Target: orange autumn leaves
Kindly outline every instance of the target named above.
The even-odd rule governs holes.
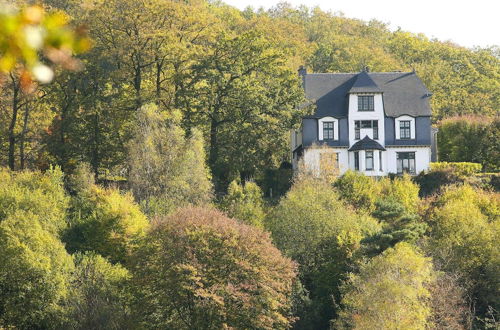
[[[30,6],[19,9],[13,6],[5,5],[0,10],[0,74],[6,74],[15,70],[19,71],[21,87],[25,91],[33,91],[35,83],[49,83],[54,77],[54,66],[59,66],[68,70],[77,70],[81,65],[74,55],[89,50],[91,46],[91,40],[87,37],[85,27],[74,28],[69,25],[69,17],[61,11],[46,12],[41,6]]]

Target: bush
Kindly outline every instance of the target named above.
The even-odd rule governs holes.
[[[91,186],[89,190],[84,190],[72,198],[69,219],[69,227],[65,233],[64,238],[70,253],[92,251],[107,257],[114,262],[124,262],[136,245],[138,240],[144,235],[149,225],[146,217],[135,203],[131,194],[122,194],[116,189],[106,189],[96,186]]]
[[[450,170],[459,177],[467,177],[475,174],[481,172],[482,168],[482,165],[478,163],[462,162],[435,162],[431,164],[431,171],[443,171]]]
[[[14,172],[0,168],[0,223],[9,216],[19,211],[23,211],[30,212],[38,217],[38,220],[43,229],[47,230],[51,233],[57,235],[66,227],[66,209],[68,205],[68,199],[65,193],[63,185],[63,174],[59,168],[55,168],[44,173],[33,171]]]
[[[293,263],[282,255],[272,244],[268,234],[257,228],[240,223],[215,210],[189,207],[180,210],[168,217],[158,219],[144,241],[144,244],[135,256],[134,272],[135,284],[139,291],[138,312],[145,328],[192,329],[221,329],[225,328],[280,329],[289,328],[293,320],[290,314],[292,287],[295,275]]]
[[[500,239],[499,221],[500,217],[500,204],[497,196],[493,194],[488,194],[474,189],[467,185],[448,187],[443,193],[433,204],[428,216],[428,220],[431,227],[431,236],[427,247],[438,263],[445,265],[444,270],[455,273],[461,276],[464,282],[469,284],[469,294],[473,296],[477,304],[476,310],[480,316],[484,316],[490,306],[496,310],[500,310],[498,286],[498,278],[496,274],[499,270],[499,249],[497,243]]]
[[[336,180],[334,184],[341,198],[345,200],[357,209],[365,210],[370,213],[374,211],[375,207],[375,203],[380,193],[380,187],[373,178],[366,176],[361,173],[352,171],[348,171]]]
[[[81,254],[77,253],[75,256],[76,269],[73,275],[71,293],[68,302],[68,306],[71,312],[68,326],[73,329],[122,329],[131,328],[129,316],[130,312],[128,304],[132,301],[128,293],[129,289],[128,286],[129,274],[127,270],[119,265],[112,265],[104,258],[94,253]]]
[[[334,302],[339,300],[339,285],[344,280],[358,250],[362,239],[379,231],[380,227],[376,220],[365,215],[358,215],[341,200],[332,186],[323,180],[307,177],[294,184],[292,188],[268,216],[265,223],[266,227],[272,234],[273,240],[284,253],[299,263],[300,278],[312,301],[312,308],[302,312],[299,327],[326,328],[330,319],[334,316]],[[311,324],[304,324],[304,320],[310,320]]]
[[[262,193],[258,185],[251,181],[249,181],[242,185],[236,180],[229,185],[227,194],[223,199],[221,203],[221,208],[231,217],[242,221],[248,224],[259,227],[263,227],[263,221],[265,214],[263,208],[264,203]]]
[[[427,286],[435,280],[430,260],[426,258],[414,247],[405,243],[398,243],[395,247],[387,250],[381,255],[374,258],[360,268],[359,274],[352,274],[343,289],[344,294],[341,302],[344,308],[340,318],[336,322],[337,329],[425,329],[430,326],[429,319],[431,315],[431,309],[428,300],[430,296]]]
[[[21,210],[17,210],[0,223],[0,328],[33,329],[55,329],[60,327],[65,318],[66,311],[64,305],[68,292],[73,263],[71,256],[67,254],[63,244],[52,233],[44,229],[43,218],[33,213]],[[25,178],[29,174],[25,173],[21,176]],[[32,183],[32,177],[28,180]]]
[[[185,138],[185,132],[180,126],[175,113],[172,118],[168,118],[158,110],[156,105],[151,104],[142,107],[137,114],[137,122],[134,132],[134,136],[129,145],[129,163],[130,167],[129,178],[130,186],[137,200],[148,215],[165,215],[180,207],[190,204],[201,205],[209,203],[212,197],[212,187],[209,170],[205,167],[205,152],[203,144],[203,137],[200,131],[193,128],[191,138]]]
[[[439,157],[441,161],[448,162],[468,162],[481,163],[485,171],[499,171],[500,161],[500,120],[497,118],[475,117],[456,117],[447,119],[441,122],[439,126],[438,141]]]
[[[416,213],[420,202],[419,195],[419,189],[418,185],[413,182],[411,176],[405,175],[401,177],[396,177],[391,180],[385,178],[376,183],[381,186],[381,196],[384,196],[384,198],[389,198],[401,204],[404,208],[406,212],[411,213]]]

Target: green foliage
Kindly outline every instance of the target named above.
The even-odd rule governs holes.
[[[72,285],[68,302],[68,307],[70,310],[69,326],[73,329],[122,329],[131,328],[128,305],[131,298],[128,292],[128,288],[129,272],[119,264],[115,265],[110,264],[106,259],[94,253],[80,254],[75,255],[76,268],[73,276]]]
[[[133,139],[130,144],[129,153],[130,171],[129,175],[130,185],[136,198],[141,204],[147,214],[167,214],[173,212],[176,208],[191,204],[198,205],[208,203],[212,196],[212,189],[209,172],[205,166],[205,161],[202,136],[199,131],[193,130],[191,138],[185,138],[185,133],[177,123],[176,113],[173,114],[173,118],[166,118],[155,105],[148,105],[141,108],[137,115],[137,122]]]
[[[459,162],[436,162],[431,164],[431,171],[444,171],[449,170],[453,172],[460,177],[466,177],[480,172],[482,168],[482,165],[477,163]]]
[[[50,170],[45,173],[28,171],[20,172],[13,172],[0,167],[0,223],[5,220],[8,216],[20,211],[30,212],[37,216],[41,226],[46,230],[57,236],[66,226],[65,212],[68,205],[68,199],[64,192],[63,183],[63,174],[59,168],[55,168]]]
[[[77,252],[93,251],[108,258],[114,262],[124,262],[136,246],[138,241],[145,233],[149,225],[148,220],[134,201],[131,193],[123,194],[114,189],[104,189],[97,186],[91,186],[89,190],[83,191],[72,198],[69,219],[69,227],[65,233],[64,240],[69,251]]]
[[[436,170],[430,171],[426,173],[422,172],[419,175],[415,177],[415,181],[420,188],[419,195],[423,197],[427,197],[440,192],[442,188],[451,185],[464,182],[459,176],[449,168],[444,170]]]
[[[286,194],[286,193],[290,188],[292,184],[293,178],[293,170],[290,164],[282,166],[287,163],[281,164],[279,169],[266,169],[261,177],[257,178],[257,182],[262,189],[266,197],[273,198],[279,198]]]
[[[480,163],[485,171],[498,171],[500,162],[500,119],[480,117],[469,117],[459,117],[447,119],[441,122],[439,126],[438,141],[439,159],[443,162],[467,162]],[[477,165],[467,165],[454,165],[454,169],[465,175],[478,172]]]
[[[352,171],[348,171],[336,180],[334,184],[341,198],[345,200],[356,208],[369,212],[373,212],[375,207],[375,203],[380,193],[380,187],[373,178],[366,176],[361,173]]]
[[[371,253],[379,253],[390,247],[392,247],[399,242],[416,243],[425,233],[428,227],[424,222],[422,222],[419,216],[408,211],[401,202],[391,197],[387,197],[376,202],[376,209],[372,215],[382,221],[383,230],[376,234],[363,240],[363,243],[368,245]]]
[[[186,100],[184,108],[187,125],[192,126],[200,123],[209,136],[208,146],[209,150],[208,162],[219,189],[229,184],[225,180],[232,180],[231,174],[238,173],[255,174],[258,169],[277,167],[287,155],[288,131],[292,126],[298,124],[300,117],[305,111],[297,106],[303,102],[303,91],[295,72],[286,67],[283,57],[284,53],[267,38],[265,32],[253,31],[239,31],[233,34],[230,30],[219,35],[212,45],[212,51],[201,57],[193,69],[196,83],[191,86],[196,90],[188,92],[193,97]]]
[[[311,178],[305,178],[293,184],[292,188],[269,215],[265,222],[266,227],[271,233],[275,244],[287,255],[298,262],[301,281],[310,295],[313,306],[312,315],[301,315],[302,319],[311,320],[311,324],[299,324],[304,327],[324,328],[333,316],[334,309],[332,297],[338,301],[339,297],[338,287],[346,275],[363,238],[376,232],[380,229],[379,224],[373,219],[367,216],[360,216],[355,213],[340,200],[338,194],[324,181]]]
[[[263,222],[265,215],[263,207],[264,207],[262,192],[257,184],[251,181],[247,181],[244,185],[235,180],[229,184],[227,196],[226,194],[221,202],[221,208],[231,217],[242,221],[245,223],[259,227],[263,227]]]
[[[58,328],[65,317],[64,301],[68,295],[71,274],[74,266],[71,256],[67,254],[63,244],[50,232],[44,228],[42,217],[29,211],[20,209],[13,212],[0,222],[0,275],[0,327],[25,329],[36,328]]]
[[[362,329],[426,329],[431,326],[428,320],[431,315],[430,305],[428,299],[430,294],[426,286],[434,281],[434,276],[430,260],[422,255],[417,249],[407,243],[398,243],[395,247],[387,250],[381,255],[374,258],[360,267],[359,274],[352,274],[343,289],[344,293],[342,300],[343,310],[340,318],[336,323],[337,328]]]
[[[381,194],[387,198],[391,198],[400,203],[404,207],[407,212],[412,213],[416,213],[418,209],[420,203],[419,196],[419,186],[413,182],[412,177],[406,174],[401,177],[396,177],[391,180],[384,179],[378,182],[382,186],[381,190]]]
[[[498,242],[500,233],[499,229],[500,207],[498,196],[481,192],[467,185],[455,187],[449,187],[435,202],[428,216],[431,229],[431,236],[428,244],[428,248],[439,263],[443,265],[445,270],[452,271],[462,276],[476,302],[476,310],[479,316],[484,316],[489,306],[499,311],[498,290],[498,278],[495,274],[500,264]]]
[[[169,217],[158,220],[149,233],[135,259],[134,274],[135,284],[139,291],[139,299],[136,311],[140,314],[145,328],[154,327],[184,329],[256,328],[263,329],[284,329],[289,327],[292,321],[290,314],[292,283],[295,276],[293,263],[282,255],[271,243],[268,235],[261,230],[232,220],[215,210],[199,208],[184,208]]]

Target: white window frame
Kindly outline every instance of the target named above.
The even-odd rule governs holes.
[[[339,139],[339,128],[338,119],[337,119],[333,117],[324,117],[318,120],[318,138],[319,142],[324,140],[323,133],[323,123],[326,122],[333,122],[334,137],[333,141],[338,141]]]
[[[395,128],[394,126],[396,140],[414,140],[416,137],[416,126],[415,122],[416,122],[415,118],[407,115],[402,116],[398,117],[395,120]],[[406,139],[401,139],[400,132],[400,126],[401,121],[409,121],[410,123],[410,139],[404,138]]]

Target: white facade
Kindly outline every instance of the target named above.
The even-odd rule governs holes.
[[[415,175],[423,171],[427,171],[429,169],[429,165],[431,161],[431,147],[401,147],[387,147],[387,151],[385,152],[387,161],[387,173],[397,173],[397,152],[415,152]]]
[[[302,160],[303,162],[304,169],[306,172],[310,172],[316,175],[320,174],[321,154],[333,153],[337,155],[339,175],[345,173],[349,168],[349,164],[348,153],[347,148],[321,147],[317,147],[313,146],[305,149]],[[294,164],[294,169],[298,168],[299,165],[296,161]]]
[[[385,143],[385,126],[384,120],[385,116],[384,112],[382,95],[381,93],[374,94],[361,94],[364,95],[374,95],[374,111],[358,111],[358,94],[349,94],[349,105],[348,114],[349,118],[348,122],[349,128],[349,147],[350,147],[359,140],[355,140],[355,121],[372,120],[378,120],[378,138],[377,140],[383,147]],[[372,129],[362,129],[360,131],[360,140],[367,136],[374,140]]]

